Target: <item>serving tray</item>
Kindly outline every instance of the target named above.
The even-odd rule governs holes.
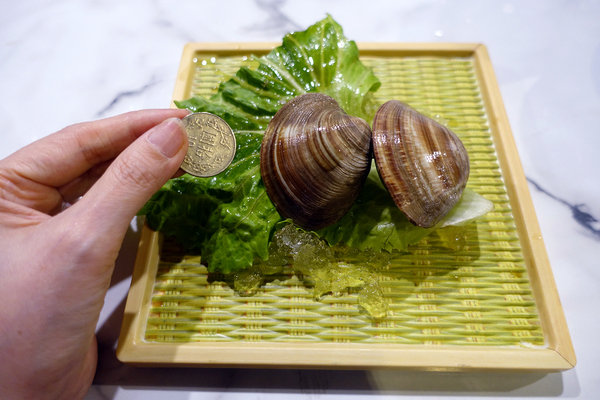
[[[143,227],[116,355],[122,362],[146,365],[341,368],[388,367],[445,370],[493,369],[498,370],[563,370],[575,366],[575,356],[535,213],[487,50],[482,44],[440,44],[358,43],[362,61],[373,69],[383,83],[375,96],[380,102],[396,98],[447,125],[460,136],[470,154],[471,170],[468,186],[494,203],[494,210],[461,233],[459,246],[449,245],[442,236],[433,234],[410,248],[409,253],[395,259],[380,283],[390,307],[385,318],[373,319],[359,307],[355,293],[314,299],[311,290],[294,277],[267,283],[251,296],[239,296],[227,284],[210,279],[198,256],[179,254],[160,234]],[[243,65],[252,65],[252,55],[264,55],[278,43],[189,43],[184,49],[172,100],[184,100],[194,95],[211,96],[221,82]]]

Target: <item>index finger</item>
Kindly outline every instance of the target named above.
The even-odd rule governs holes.
[[[4,160],[5,166],[11,169],[22,177],[44,185],[57,187],[67,184],[96,165],[114,158],[138,137],[148,130],[171,117],[182,118],[187,115],[190,111],[175,109],[156,109],[130,112],[101,120],[76,124],[41,139],[23,148]]]

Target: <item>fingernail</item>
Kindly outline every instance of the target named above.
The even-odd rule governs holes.
[[[169,158],[174,156],[179,150],[184,143],[183,132],[183,127],[181,121],[176,118],[171,118],[164,121],[160,124],[152,129],[147,138],[148,141],[152,144],[164,155]]]

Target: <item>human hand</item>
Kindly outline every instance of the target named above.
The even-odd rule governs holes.
[[[0,161],[0,374],[0,398],[67,398],[71,399],[83,397],[91,384],[96,367],[97,357],[95,329],[120,246],[131,220],[148,199],[178,170],[187,150],[187,139],[178,119],[188,114],[186,110],[145,110],[97,121],[73,125],[28,146]]]

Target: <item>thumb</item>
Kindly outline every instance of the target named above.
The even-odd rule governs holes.
[[[175,174],[182,162],[187,150],[187,138],[180,120],[176,118],[171,118],[154,127],[138,138],[115,159],[103,175],[73,207],[77,206],[79,212],[85,213],[84,219],[91,223],[94,229],[115,233],[120,229],[124,232],[134,216],[156,191],[170,178]]]

